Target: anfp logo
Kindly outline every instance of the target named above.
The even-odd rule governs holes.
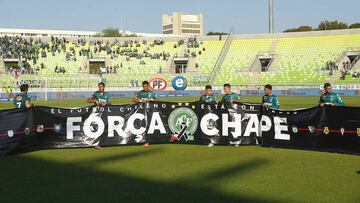
[[[149,84],[149,88],[152,90],[162,90],[166,89],[167,85],[166,79],[165,81],[163,78],[154,78],[150,80]]]
[[[185,77],[181,76],[179,76],[175,77],[172,81],[172,85],[175,90],[185,90],[187,86],[187,81]]]

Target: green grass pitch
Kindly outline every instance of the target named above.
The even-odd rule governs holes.
[[[195,145],[164,144],[162,145],[151,145],[147,148],[140,146],[127,146],[109,147],[102,150],[96,150],[92,148],[76,149],[44,150],[4,157],[0,157],[0,203],[13,202],[167,202],[263,202],[267,203],[292,202],[352,202],[356,203],[360,202],[360,156],[330,153],[284,149],[264,148],[253,146],[240,147],[216,146],[211,148]],[[317,104],[318,97],[280,97],[280,101],[283,108],[288,109],[309,107]],[[70,100],[66,101],[40,101],[35,103],[39,105],[70,107],[77,107],[87,105],[84,101]],[[360,97],[344,97],[345,104],[349,106],[360,106]],[[242,97],[243,102],[260,102],[260,97]],[[163,99],[169,101],[192,101],[197,98],[186,98]],[[113,104],[122,104],[131,102],[127,99],[113,99]],[[11,103],[0,103],[0,109],[11,108]]]

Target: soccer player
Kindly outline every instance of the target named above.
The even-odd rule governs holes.
[[[265,107],[273,108],[275,109],[279,109],[280,104],[277,96],[273,94],[272,93],[272,85],[268,84],[264,87],[265,94],[262,98],[262,105]]]
[[[221,101],[224,102],[231,102],[231,103],[235,101],[240,101],[240,99],[239,95],[231,91],[231,85],[227,83],[225,84],[224,85],[224,91],[225,95],[223,97]]]
[[[133,102],[144,102],[153,101],[157,101],[157,97],[158,97],[156,93],[150,90],[149,86],[149,82],[147,81],[143,81],[142,84],[143,90],[139,91],[135,96],[134,95]],[[147,142],[142,146],[147,147],[149,146],[149,141],[145,141]]]
[[[105,84],[104,82],[100,82],[98,85],[98,91],[96,91],[92,94],[91,98],[88,98],[87,102],[95,104],[97,106],[107,106],[111,105],[111,103],[110,96],[108,92],[105,92]],[[95,145],[95,149],[103,149],[100,145],[100,141],[96,147]]]
[[[150,90],[149,86],[149,82],[147,81],[143,81],[142,84],[143,90],[139,91],[135,96],[134,95],[133,102],[141,102],[156,101],[158,96],[157,95],[156,93]]]
[[[232,92],[230,83],[229,85],[228,83],[224,84],[224,92],[225,94],[222,99],[221,102],[226,103],[233,103],[235,101],[239,102],[240,100],[240,99],[239,95],[233,92]],[[241,142],[241,139],[238,138],[231,141],[230,140],[230,144],[236,146],[234,147],[238,147]],[[235,113],[236,110],[232,109],[228,109],[229,113],[231,114]]]
[[[110,96],[108,92],[105,92],[105,83],[101,82],[98,85],[98,91],[96,91],[93,93],[91,98],[88,98],[87,102],[95,104],[97,106],[107,106],[111,105],[111,103]]]
[[[203,94],[200,98],[199,101],[204,103],[215,104],[216,102],[216,98],[213,94],[212,90],[212,86],[210,85],[206,85],[205,88],[205,90]],[[210,139],[210,144],[209,142],[208,147],[213,147],[215,142],[216,143],[219,139],[219,137],[215,137],[215,136]],[[216,126],[216,122],[209,122],[208,126]]]
[[[320,97],[319,102],[319,106],[323,106],[322,107],[326,105],[335,106],[344,106],[344,103],[342,99],[336,93],[332,92],[332,87],[330,83],[325,83],[324,86],[325,93],[323,93]]]
[[[216,98],[213,94],[212,90],[212,86],[210,85],[206,85],[205,88],[204,94],[200,97],[199,101],[201,102],[213,104],[216,103]]]
[[[13,102],[15,106],[15,108],[20,109],[27,109],[31,107],[30,99],[27,94],[29,86],[28,84],[22,84],[20,87],[20,89],[21,93],[16,94],[13,100]]]

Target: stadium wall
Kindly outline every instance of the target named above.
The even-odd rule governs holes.
[[[29,97],[33,100],[61,100],[84,99],[90,97],[93,91],[82,91],[74,92],[70,91],[56,92],[40,92],[28,92]],[[314,88],[315,89],[297,89],[277,90],[273,90],[273,94],[280,96],[320,96],[322,90]],[[161,97],[179,97],[200,96],[203,92],[203,90],[194,90],[176,91],[173,90],[169,91],[157,91],[156,93]],[[133,97],[137,91],[109,91],[111,98],[120,98]],[[241,90],[239,91],[234,91],[240,94],[240,96],[260,96],[264,94],[264,90]],[[360,90],[333,90],[341,96],[360,96]],[[9,94],[5,93],[1,93],[0,98],[3,98],[2,101],[5,101]],[[222,92],[221,90],[214,90],[214,96],[221,96]]]

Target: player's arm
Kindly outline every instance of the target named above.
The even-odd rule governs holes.
[[[238,94],[235,94],[237,95],[233,98],[232,102],[240,102],[240,98]]]
[[[87,102],[90,103],[94,104],[99,105],[100,103],[94,96],[93,94],[92,97],[88,98]]]
[[[25,103],[26,108],[31,108],[32,106],[31,102],[30,104],[30,99],[27,99]]]
[[[97,100],[91,97],[92,98],[88,98],[87,101],[87,103],[96,103],[97,101]]]
[[[336,98],[337,106],[344,106],[344,103],[340,96],[337,95],[337,100]]]
[[[272,108],[279,109],[280,104],[279,101],[278,97],[274,97],[272,105]]]
[[[154,91],[153,96],[153,101],[159,101],[158,96]]]
[[[321,94],[318,104],[319,106],[323,107],[325,104],[322,98],[322,96]]]
[[[261,102],[263,107],[264,107],[268,106],[266,105],[264,97],[265,97],[263,94],[262,98],[262,102]]]
[[[137,93],[133,98],[132,101],[135,102],[141,102],[141,100],[139,96],[138,95]]]
[[[14,106],[16,106],[17,109],[18,107],[17,106],[17,102],[15,98],[13,98],[13,102]]]
[[[111,104],[111,102],[101,102],[101,106],[110,106]]]

